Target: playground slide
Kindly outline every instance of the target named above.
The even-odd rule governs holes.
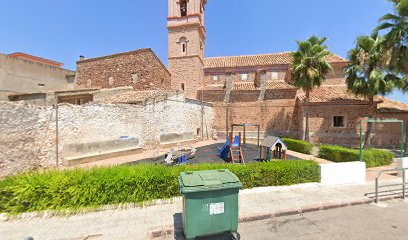
[[[222,148],[218,148],[218,151],[220,158],[225,159],[227,159],[229,155],[230,147],[230,141],[228,138],[225,144],[224,144]],[[239,136],[235,136],[232,145],[234,147],[238,147],[239,145],[240,140]]]
[[[218,148],[219,157],[223,159],[224,159],[228,158],[229,152],[229,147],[230,143],[229,139],[228,139],[225,144],[224,144],[222,148]]]

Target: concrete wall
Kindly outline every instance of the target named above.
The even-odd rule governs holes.
[[[321,183],[325,185],[331,185],[352,184],[361,184],[365,183],[366,179],[366,166],[365,162],[346,162],[344,163],[338,163],[320,164],[320,169]]]
[[[73,87],[72,77],[67,77],[67,74],[71,75],[76,72],[56,67],[47,65],[41,63],[37,63],[0,54],[0,100],[8,101],[7,95],[10,93],[29,93],[46,91],[51,90],[67,90]],[[43,84],[46,86],[39,86],[39,84]]]
[[[203,105],[203,128],[201,118],[202,107],[200,103],[194,100],[184,99],[183,95],[176,95],[155,103],[151,102],[144,106],[124,104],[119,105],[90,103],[85,105],[60,104],[58,113],[59,133],[59,152],[61,159],[65,157],[74,157],[86,154],[93,154],[105,151],[120,150],[132,147],[155,148],[161,144],[189,140],[198,140],[201,136],[201,130],[204,134],[204,138],[211,138],[213,134],[213,126],[214,114],[211,105]],[[51,107],[43,107],[17,102],[0,102],[0,177],[26,171],[30,169],[45,168],[55,166],[56,159],[55,155],[56,151],[55,140],[55,110]]]
[[[408,157],[404,157],[406,158],[397,158],[396,160],[397,164],[397,168],[402,168],[407,169],[406,171],[405,169],[405,175],[406,179],[408,178]],[[399,171],[398,174],[398,176],[402,177],[403,175],[403,173]]]

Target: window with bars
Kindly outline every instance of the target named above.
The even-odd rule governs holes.
[[[345,127],[345,117],[343,116],[334,116],[333,119],[333,127],[341,128]]]

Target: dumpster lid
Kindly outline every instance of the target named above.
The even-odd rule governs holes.
[[[234,183],[239,182],[239,179],[232,173],[229,170],[223,169],[219,170],[209,170],[205,171],[185,172],[181,173],[180,177],[182,182],[185,187],[207,186],[220,185],[230,183]]]

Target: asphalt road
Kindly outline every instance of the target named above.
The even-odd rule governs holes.
[[[239,226],[239,231],[241,235],[241,239],[255,239],[257,240],[270,239],[290,240],[288,239],[307,240],[376,240],[408,239],[408,201],[395,201],[384,203],[377,205],[373,204],[308,213],[301,215],[277,218],[255,222],[244,223]]]
[[[408,201],[396,200],[376,205],[372,204],[307,213],[300,215],[296,215],[246,223],[239,224],[239,232],[243,240],[325,240],[408,240]],[[220,240],[231,239],[225,236],[219,236],[202,239]],[[176,233],[175,239],[181,240],[184,239],[181,232]],[[174,239],[172,238],[162,238],[165,239]]]

